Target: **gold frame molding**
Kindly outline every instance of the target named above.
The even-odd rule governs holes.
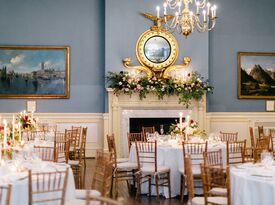
[[[64,50],[65,52],[65,57],[64,55],[65,63],[65,89],[65,93],[63,94],[0,94],[0,98],[4,98],[8,99],[9,98],[14,99],[12,98],[25,99],[66,99],[70,97],[70,47],[68,46],[22,46],[6,45],[4,46],[0,46],[1,51],[2,50],[4,49],[9,50]]]
[[[237,54],[237,58],[238,76],[238,99],[275,99],[275,96],[269,95],[253,96],[255,95],[243,95],[241,92],[241,57],[244,56],[266,56],[275,57],[275,53],[265,52],[238,52]]]
[[[177,59],[178,55],[178,50],[179,50],[177,41],[175,37],[171,33],[167,31],[163,28],[162,24],[165,20],[170,20],[173,16],[163,17],[157,17],[152,15],[148,13],[140,13],[145,17],[153,21],[154,25],[140,35],[136,43],[136,47],[135,49],[136,53],[136,57],[140,65],[131,65],[131,58],[128,57],[123,59],[123,65],[128,69],[134,70],[138,72],[144,72],[148,77],[157,76],[163,78],[170,78],[170,73],[174,70],[179,70],[187,67],[191,60],[188,56],[184,58],[182,64],[174,65]],[[148,59],[145,55],[144,51],[144,47],[147,41],[153,37],[161,37],[169,43],[170,47],[170,54],[168,58],[164,62],[158,63],[153,62]]]

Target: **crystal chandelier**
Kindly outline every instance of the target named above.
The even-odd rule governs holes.
[[[211,6],[211,4],[205,0],[165,0],[163,7],[165,29],[171,32],[177,31],[186,37],[193,32],[195,27],[199,32],[207,32],[213,29],[216,23],[217,16],[216,15],[216,9],[217,9],[216,5]],[[161,7],[157,7],[157,16],[159,19],[160,8]],[[174,15],[168,15],[168,11],[174,11]],[[193,12],[190,9],[190,7],[194,8],[197,11]]]

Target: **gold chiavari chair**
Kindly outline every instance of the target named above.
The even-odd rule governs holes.
[[[256,162],[260,161],[261,157],[261,153],[264,151],[268,151],[270,150],[270,146],[271,136],[267,135],[269,136],[262,136],[262,137],[257,139],[256,142],[256,146],[253,153],[254,161]]]
[[[232,164],[244,163],[245,161],[245,156],[246,144],[246,140],[242,141],[233,142],[227,141],[226,146],[227,154],[226,152],[227,160],[227,165]]]
[[[182,143],[183,151],[183,160],[187,154],[188,155],[189,155],[191,159],[193,172],[194,177],[196,181],[201,182],[201,175],[200,164],[204,162],[204,158],[203,153],[206,152],[207,152],[207,147],[208,143],[207,142],[203,143],[196,143],[188,142],[184,142]],[[184,179],[185,175],[185,171],[184,168],[178,170],[181,174],[181,185],[180,190],[181,202],[183,202],[184,193],[185,187]],[[202,186],[198,186],[196,187],[200,187]]]
[[[56,131],[55,135],[54,144],[55,156],[56,162],[61,163],[68,163],[69,157],[69,153],[70,143],[69,136],[64,133],[57,133]]]
[[[264,127],[262,126],[258,126],[258,134],[259,138],[263,137],[264,135]]]
[[[131,145],[136,141],[141,141],[145,142],[147,141],[145,136],[144,136],[142,132],[138,133],[128,133],[128,148],[130,153]]]
[[[220,168],[209,166],[208,166],[201,164],[201,168],[203,187],[204,199],[204,203],[206,204],[225,205],[229,205],[231,204],[230,187],[230,173],[229,166],[228,166],[224,169],[225,168]],[[213,193],[210,191],[214,188],[219,188],[226,189],[226,195],[224,196],[213,196]]]
[[[84,165],[85,169],[86,167],[86,147],[87,131],[87,127],[83,127],[81,133],[80,147],[82,147],[81,151],[80,148],[77,148],[78,156],[81,155]]]
[[[251,145],[250,147],[246,147],[245,152],[245,161],[253,161],[254,159],[253,155],[254,155],[255,144],[255,140],[253,128],[251,127],[249,127],[249,132]]]
[[[149,191],[149,196],[151,196],[151,185],[154,185],[156,189],[157,199],[159,202],[159,186],[161,186],[168,187],[169,197],[170,199],[171,197],[170,172],[170,168],[168,167],[162,166],[158,166],[157,161],[157,142],[145,142],[135,141],[137,157],[138,165],[138,170],[136,173],[137,187],[136,198],[141,192],[141,184],[147,182],[148,182],[149,186],[148,185]],[[156,184],[151,183],[152,178],[154,179],[155,183]],[[141,180],[146,179],[145,182]]]
[[[34,153],[43,161],[47,161],[56,162],[57,160],[56,156],[58,155],[58,151],[56,147],[46,146],[36,146],[35,144],[34,149]]]
[[[72,126],[72,129],[70,130],[74,130],[77,132],[73,134],[76,136],[74,136],[75,140],[74,138],[75,143],[74,141],[76,147],[79,148],[80,146],[81,140],[81,136],[82,132],[81,134],[82,128],[81,126]]]
[[[129,160],[128,156],[127,158],[117,158],[116,146],[114,134],[110,135],[107,135],[107,140],[108,148],[109,152],[114,153],[115,157],[116,155],[115,161],[116,159],[116,163],[120,163],[129,161]]]
[[[273,153],[273,156],[275,156],[275,129],[269,129],[271,140],[271,149]]]
[[[0,204],[7,205],[11,204],[10,203],[10,199],[12,187],[12,185],[10,184],[6,185],[1,185],[0,188]]]
[[[231,141],[235,142],[236,140],[237,142],[238,136],[238,132],[232,132],[234,133],[228,132],[220,132],[220,140],[224,142]]]
[[[146,135],[146,133],[150,133],[150,134],[155,132],[155,127],[154,126],[150,127],[146,127],[142,126],[142,132],[145,137]]]
[[[60,202],[59,205],[64,205],[65,203],[65,195],[67,184],[69,168],[67,168],[67,169],[63,171],[47,172],[33,172],[29,170],[28,180],[29,196],[29,205],[36,204],[50,204],[54,202]]]
[[[93,205],[97,204],[104,205],[124,205],[123,200],[118,200],[120,199],[116,200],[112,199],[106,197],[94,196],[92,192],[91,194],[91,191],[87,191],[86,194],[86,205]]]
[[[67,130],[66,128],[65,133],[66,136],[67,134],[70,138],[70,148],[68,164],[71,166],[75,179],[77,188],[82,188],[82,185],[83,165],[82,155],[79,155],[79,153],[81,153],[83,149],[83,145],[82,143],[79,149],[77,146],[77,142],[76,144],[77,138],[77,131],[76,129],[72,130]]]
[[[134,185],[135,185],[135,173],[138,168],[137,163],[133,163],[128,161],[128,157],[126,161],[125,162],[124,158],[117,158],[117,154],[116,149],[114,134],[110,135],[107,135],[108,148],[110,153],[112,153],[114,160],[114,165],[113,178],[115,181],[115,196],[119,195],[118,194],[118,182],[121,181],[126,181],[128,186],[128,190],[130,190],[129,181],[133,181]]]
[[[111,192],[112,181],[113,171],[113,167],[114,161],[113,154],[109,152],[105,152],[97,150],[96,159],[95,169],[92,180],[91,188],[90,192],[92,196],[98,196],[109,197]],[[87,190],[81,189],[77,189],[76,192],[76,198],[81,199],[85,199],[86,193]]]
[[[208,166],[213,166],[222,168],[223,167],[222,150],[223,149],[221,149],[214,151],[210,151],[204,152],[203,157],[204,155],[204,164]]]

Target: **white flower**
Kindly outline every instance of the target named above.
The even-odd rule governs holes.
[[[165,88],[161,88],[161,91],[165,91]]]
[[[122,85],[122,82],[117,83],[120,85]]]
[[[197,78],[198,83],[199,82],[202,82],[200,78]]]
[[[126,81],[126,78],[124,76],[122,80],[125,81]]]
[[[128,92],[129,90],[129,88],[125,88],[125,91]]]
[[[209,91],[211,91],[211,88],[206,89]]]

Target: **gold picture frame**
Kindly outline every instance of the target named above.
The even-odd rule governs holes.
[[[237,60],[238,68],[238,99],[275,99],[275,53],[259,52],[238,52]]]
[[[70,77],[69,73],[70,59],[70,50],[69,46],[0,46],[0,98],[27,98],[25,99],[34,98],[44,98],[48,99],[57,98],[69,98],[70,94]]]

